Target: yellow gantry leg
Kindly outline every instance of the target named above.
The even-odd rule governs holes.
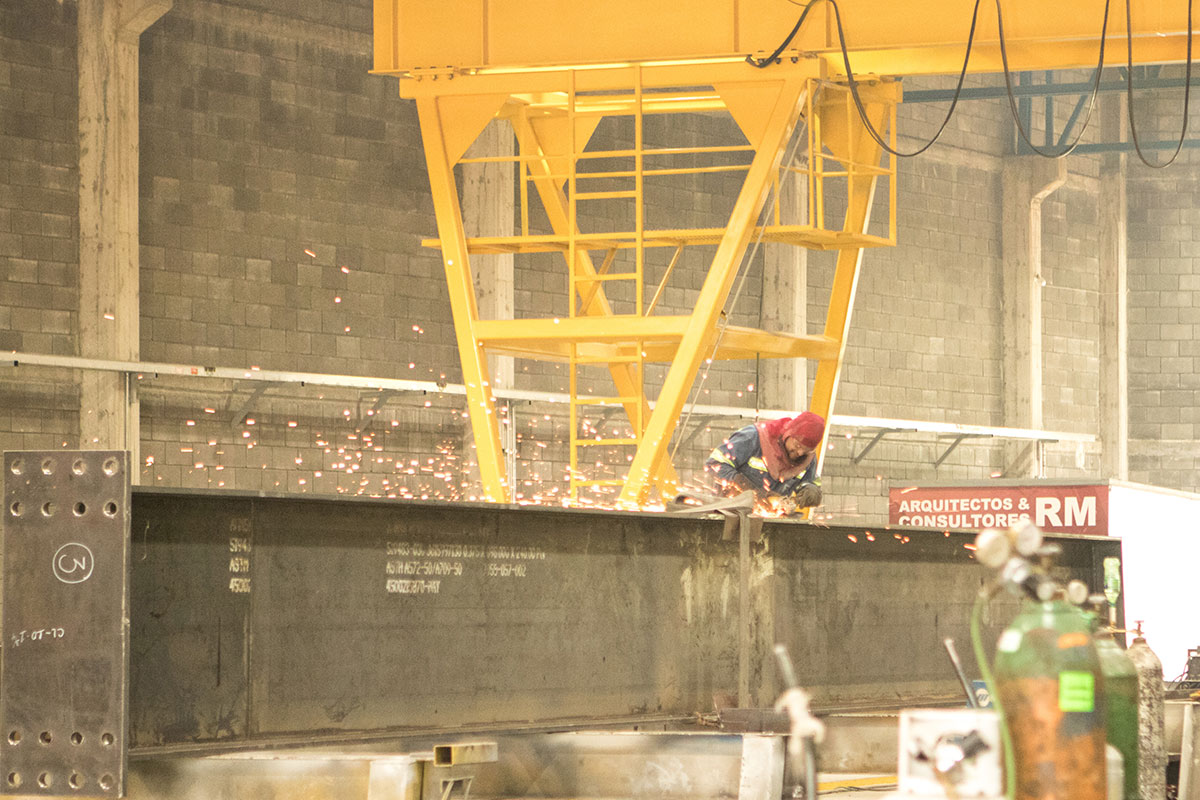
[[[475,335],[478,311],[461,212],[453,171],[455,156],[451,155],[448,139],[453,136],[461,138],[453,128],[454,120],[447,119],[437,97],[425,96],[416,99],[451,306],[467,397],[467,405],[476,447],[483,492],[488,501],[507,502],[508,496],[498,429],[485,353]]]
[[[857,165],[877,165],[883,150],[866,129],[858,113],[833,102],[819,107],[816,113],[821,117],[821,130],[825,147],[848,168],[848,202],[843,232],[857,234],[865,233],[869,220],[878,174],[873,171],[855,171]],[[835,355],[820,359],[809,409],[828,419],[833,408],[850,325],[852,308],[863,254],[863,248],[839,250],[824,331],[826,338],[837,344]],[[873,98],[867,91],[866,113],[876,131],[888,131],[894,147],[894,127],[891,117],[894,112],[898,87],[884,86]],[[823,441],[818,455],[822,463],[826,452]],[[830,433],[827,425],[825,437]]]
[[[669,443],[696,375],[710,351],[716,336],[719,316],[730,292],[755,224],[801,111],[801,102],[807,83],[803,77],[792,75],[780,80],[774,102],[756,145],[755,154],[691,316],[634,459],[618,504],[625,507],[635,507],[647,500],[650,486],[668,463]]]

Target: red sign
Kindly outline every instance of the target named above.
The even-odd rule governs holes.
[[[981,530],[985,528],[1005,528],[1023,519],[1030,519],[1045,533],[1108,535],[1108,504],[1109,486],[1103,485],[1012,486],[983,485],[977,486],[929,487],[914,486],[889,489],[889,521],[891,525],[963,530]]]

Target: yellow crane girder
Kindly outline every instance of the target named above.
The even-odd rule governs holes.
[[[375,0],[375,72],[410,76],[442,70],[463,75],[536,73],[575,66],[600,71],[635,62],[660,73],[703,65],[740,64],[747,54],[763,55],[784,39],[804,7],[790,0],[670,0],[648,4],[640,0],[596,0],[584,4],[549,0],[442,0],[435,5],[415,0]],[[956,73],[960,69],[975,4],[966,0],[838,0],[848,50],[856,73],[900,76]],[[996,8],[1002,9],[1005,35],[1014,69],[1037,70],[1089,67],[1096,63],[1104,0],[986,0],[980,8],[971,72],[1000,72],[1001,66]],[[1185,58],[1188,20],[1186,2],[1133,0],[1131,11],[1136,63],[1179,63]],[[828,75],[838,77],[843,69],[833,5],[819,2],[788,51],[820,58]],[[1125,2],[1113,4],[1108,57],[1115,66],[1124,64],[1125,24],[1115,22]],[[656,79],[648,74],[645,85],[654,85]],[[581,81],[578,90],[593,88]],[[526,91],[538,91],[532,81]]]

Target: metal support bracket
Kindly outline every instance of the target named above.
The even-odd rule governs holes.
[[[852,462],[857,465],[863,460],[866,456],[887,434],[899,432],[902,429],[892,428],[879,429],[873,438],[861,451],[852,454]]]
[[[1014,458],[1005,468],[1003,472],[1004,476],[1010,476],[1014,474],[1028,462],[1035,446],[1042,444],[1035,440],[1031,440],[1026,444]]]
[[[3,681],[0,685],[0,735],[5,740],[0,754],[0,795],[123,797],[127,759],[129,656],[129,555],[131,494],[127,451],[12,451],[4,453],[3,564]]]
[[[267,383],[263,383],[255,385],[230,416],[230,426],[236,430],[244,425],[253,412],[258,400],[262,398],[270,389],[274,388],[277,384]],[[235,395],[231,394],[228,404],[231,408]]]
[[[986,434],[959,433],[945,438],[950,438],[953,440],[937,459],[932,463],[935,469],[941,465],[948,457],[965,439],[972,438],[988,438]]]

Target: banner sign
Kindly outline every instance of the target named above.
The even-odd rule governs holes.
[[[889,521],[890,525],[962,530],[981,530],[985,528],[1005,528],[1023,519],[1031,519],[1044,533],[1067,534],[1108,535],[1108,507],[1109,487],[1105,485],[1014,486],[980,485],[981,486],[892,487],[889,494]]]

